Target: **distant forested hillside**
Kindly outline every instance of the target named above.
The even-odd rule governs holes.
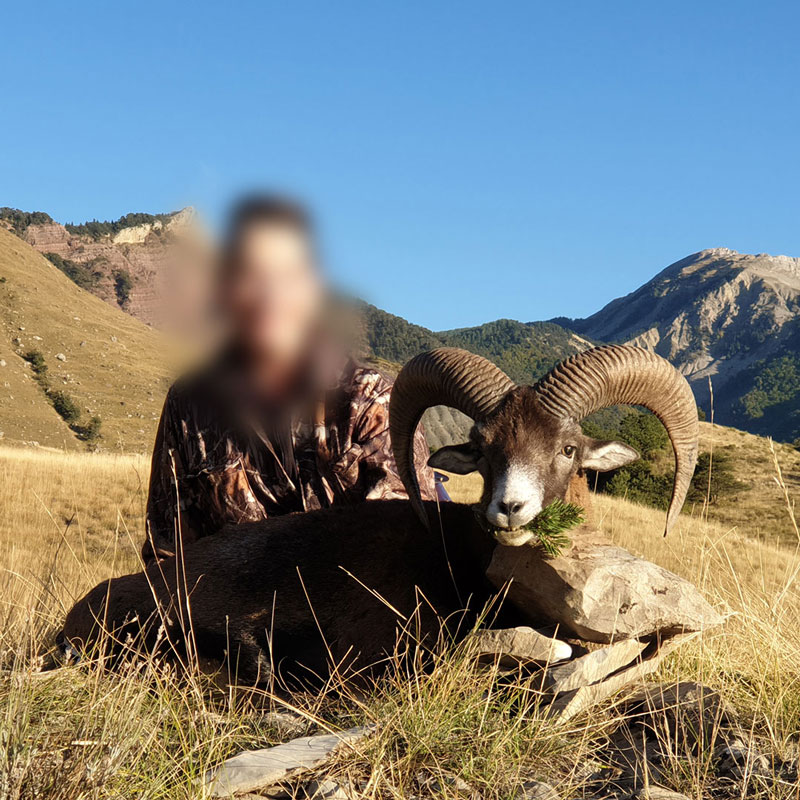
[[[489,358],[518,383],[532,383],[559,361],[586,348],[588,343],[562,326],[552,323],[522,323],[511,320],[500,320],[473,327],[440,332],[434,332],[367,304],[359,304],[365,323],[367,345],[371,356],[397,363],[403,363],[418,353],[437,347],[445,346],[460,347]]]
[[[559,361],[590,346],[588,342],[558,324],[546,322],[523,323],[507,319],[502,319],[474,327],[452,330],[438,334],[450,345],[464,348],[489,358],[508,374],[512,379],[520,383],[531,383],[540,377]]]
[[[412,324],[401,317],[389,313],[367,303],[360,302],[356,304],[365,324],[365,335],[368,352],[374,357],[399,364],[404,363],[418,353],[445,345],[444,339],[426,328]]]

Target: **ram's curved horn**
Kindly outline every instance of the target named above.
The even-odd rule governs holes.
[[[390,400],[390,433],[393,452],[400,477],[417,514],[427,527],[428,521],[422,503],[418,480],[414,465],[414,433],[421,417],[427,408],[438,405],[446,405],[462,411],[476,421],[480,421],[493,412],[506,394],[515,384],[498,368],[487,359],[457,348],[440,348],[416,356],[405,365],[395,381]]]
[[[598,347],[576,355],[558,365],[537,383],[534,388],[544,409],[554,416],[579,420],[599,409],[618,404],[642,405],[652,411],[665,426],[673,447],[675,458],[675,473],[672,495],[667,514],[665,534],[672,528],[684,503],[697,460],[699,430],[697,409],[692,391],[686,379],[667,361],[654,353],[634,346],[611,345]]]

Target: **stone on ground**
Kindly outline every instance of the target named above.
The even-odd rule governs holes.
[[[516,795],[515,800],[559,800],[559,795],[552,786],[543,782],[530,780],[532,781],[525,781]]]
[[[321,779],[312,781],[302,788],[299,796],[304,800],[354,800],[355,794],[349,791],[337,782],[330,779]]]
[[[550,667],[545,674],[545,686],[555,694],[573,691],[600,682],[624,667],[632,666],[647,647],[648,643],[635,640],[625,640],[593,651],[562,664]]]
[[[550,706],[550,712],[561,721],[567,721],[576,715],[601,703],[632,683],[640,680],[655,671],[665,657],[689,637],[676,637],[661,644],[650,653],[645,651],[629,665],[597,683],[587,685],[570,692],[565,692],[556,696]]]
[[[652,786],[642,789],[634,794],[632,800],[690,800],[684,794],[678,793],[668,789],[656,786]]]
[[[540,633],[527,626],[514,627],[516,628],[477,631],[472,637],[472,642],[479,657],[497,658],[502,666],[514,666],[520,663],[534,662],[543,663],[554,663],[570,658],[572,654],[572,647],[567,643]]]
[[[274,747],[241,753],[227,760],[219,767],[206,774],[203,780],[210,797],[224,797],[251,792],[267,787],[321,766],[341,748],[358,742],[375,730],[373,725],[332,734],[324,734],[299,738]]]
[[[653,563],[637,557],[594,532],[580,529],[574,533],[571,548],[557,557],[549,558],[536,546],[497,547],[487,572],[488,579],[500,590],[510,582],[508,597],[515,605],[529,613],[539,614],[545,622],[556,624],[587,641],[603,643],[658,634],[666,637],[685,632],[693,632],[719,624],[722,620],[691,583]]]

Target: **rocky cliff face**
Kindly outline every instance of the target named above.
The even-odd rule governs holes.
[[[23,239],[42,254],[54,254],[70,262],[85,267],[92,283],[84,287],[114,307],[121,308],[140,320],[156,327],[162,326],[166,312],[164,298],[170,296],[169,285],[176,268],[176,244],[200,237],[200,228],[193,209],[187,208],[168,216],[165,222],[161,220],[125,228],[115,233],[97,237],[87,234],[72,234],[65,226],[55,222],[30,225],[20,234]]]
[[[709,411],[709,378],[713,386],[718,419],[758,430],[780,405],[800,397],[800,371],[795,371],[796,340],[800,337],[800,259],[785,256],[747,255],[723,247],[701,251],[671,265],[633,293],[613,301],[588,319],[571,321],[572,328],[599,341],[621,341],[643,346],[669,359],[688,377],[704,410]],[[800,420],[787,426],[783,425],[779,435],[790,436]]]

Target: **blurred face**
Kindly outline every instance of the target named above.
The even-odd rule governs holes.
[[[236,261],[223,292],[223,305],[234,335],[247,351],[259,358],[284,364],[290,363],[301,356],[320,314],[322,301],[322,288],[308,237],[298,230],[286,224],[253,222],[241,232]]]

